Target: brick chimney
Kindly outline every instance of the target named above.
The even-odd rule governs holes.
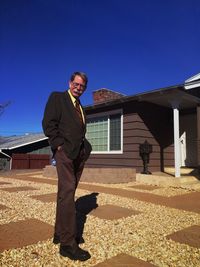
[[[105,102],[106,102],[117,99],[124,97],[125,95],[108,89],[104,88],[97,90],[93,92],[93,100],[94,104],[99,104]]]

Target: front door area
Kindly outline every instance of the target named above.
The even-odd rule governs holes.
[[[180,118],[180,151],[181,155],[180,156],[181,162],[181,166],[192,167],[198,166],[197,165],[197,124],[197,119],[196,114],[189,114],[185,115],[181,115]]]

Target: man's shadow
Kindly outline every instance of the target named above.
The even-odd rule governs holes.
[[[78,198],[75,203],[76,208],[76,212],[77,230],[77,238],[79,239],[79,243],[84,243],[84,240],[82,236],[83,235],[84,225],[86,221],[87,217],[87,213],[88,215],[92,210],[97,208],[98,207],[97,200],[98,193],[95,192],[88,195],[83,196]]]

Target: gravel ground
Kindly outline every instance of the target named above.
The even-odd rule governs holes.
[[[90,214],[87,215],[83,236],[85,243],[80,246],[88,250],[92,255],[91,259],[85,262],[72,261],[59,255],[59,245],[54,245],[51,239],[31,245],[16,249],[11,249],[3,251],[0,256],[0,266],[17,267],[37,266],[60,267],[83,266],[88,267],[93,266],[117,255],[122,253],[139,258],[156,266],[165,267],[196,267],[200,266],[200,248],[196,248],[188,245],[179,243],[167,238],[168,235],[193,225],[200,225],[200,214],[161,206],[133,199],[101,193],[97,197],[97,202],[98,206],[108,205],[113,205],[141,212],[139,214],[115,220],[111,220],[101,219]],[[55,202],[43,203],[35,199],[30,198],[29,196],[47,194],[56,192],[58,186],[26,181],[22,181],[0,175],[0,182],[11,182],[11,184],[0,185],[0,188],[16,187],[21,186],[31,186],[39,190],[23,191],[12,193],[0,190],[0,204],[5,205],[11,209],[0,210],[0,225],[30,218],[34,218],[47,223],[53,226],[55,217]],[[188,189],[165,187],[158,187],[153,191],[147,192],[167,197],[184,194],[192,192]],[[146,192],[145,190],[129,187],[140,184],[136,182],[127,184],[109,185],[105,184],[100,186],[121,188],[134,191]],[[92,193],[86,190],[78,189],[76,194],[76,198],[90,194]],[[41,172],[33,173],[22,174],[20,175],[42,178]]]

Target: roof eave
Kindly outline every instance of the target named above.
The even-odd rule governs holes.
[[[145,96],[156,93],[164,94],[166,92],[173,89],[179,89],[184,90],[184,84],[178,84],[180,85],[176,85],[168,87],[157,89],[141,93],[135,95],[127,96],[122,97],[118,99],[112,100],[105,102],[102,103],[85,106],[84,107],[86,111],[89,110],[95,109],[107,106],[111,106],[116,104],[128,102],[133,101],[141,101],[141,99],[144,95]]]
[[[1,153],[6,156],[10,158],[11,158],[8,154],[4,153],[0,148],[0,153]]]
[[[48,137],[46,137],[36,140],[25,143],[11,147],[0,148],[2,149],[0,150],[4,149],[2,150],[10,150],[21,147],[32,144],[38,142],[43,141],[48,139]]]

